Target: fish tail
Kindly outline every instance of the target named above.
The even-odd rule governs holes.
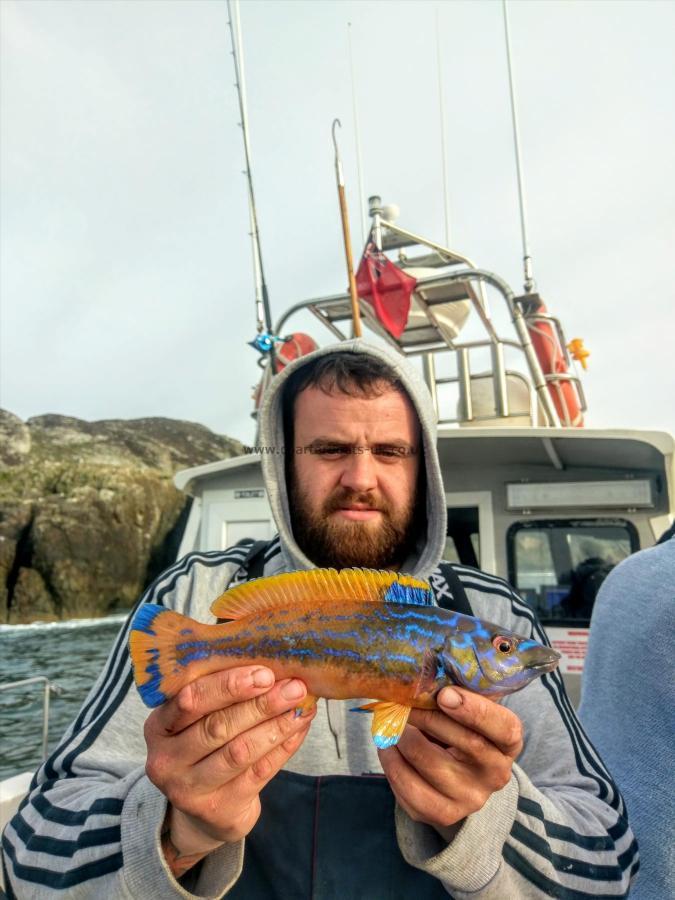
[[[143,702],[153,709],[177,694],[183,686],[192,678],[183,664],[179,664],[177,657],[177,645],[198,637],[200,629],[199,622],[156,604],[144,604],[138,610],[133,622],[129,643],[135,681]]]

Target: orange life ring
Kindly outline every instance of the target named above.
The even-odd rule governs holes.
[[[275,345],[275,368],[278,375],[290,362],[318,349],[318,345],[312,337],[304,333],[292,333],[289,340]],[[266,366],[261,379],[256,386],[253,393],[254,407],[256,411],[260,406],[265,389],[269,381],[270,374]]]
[[[318,349],[318,345],[312,337],[304,333],[297,332],[291,334],[290,339],[276,345],[275,357],[277,373],[279,373],[291,362]]]
[[[559,375],[561,379],[547,382],[548,388],[561,425],[582,428],[584,423],[578,391],[573,381],[563,377],[569,372],[564,353],[556,330],[549,321],[528,320],[526,316],[527,327],[533,346],[544,375]],[[547,314],[547,309],[543,302],[535,314]]]

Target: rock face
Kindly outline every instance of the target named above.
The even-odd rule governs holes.
[[[176,470],[237,455],[244,450],[238,442],[215,434],[198,424],[159,418],[89,422],[65,416],[42,415],[23,422],[10,412],[0,410],[0,622],[16,623],[104,615],[116,609],[130,607],[153,578],[175,559],[190,501],[174,487],[172,477]]]

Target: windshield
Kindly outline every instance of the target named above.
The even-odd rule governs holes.
[[[595,520],[543,520],[518,523],[510,527],[508,535],[509,569],[510,579],[521,595],[537,612],[544,624],[588,624],[596,594],[605,577],[617,563],[639,548],[636,530],[630,522],[623,520]]]

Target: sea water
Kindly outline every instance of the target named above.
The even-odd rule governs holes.
[[[49,721],[49,750],[55,749],[60,738],[74,718],[103,666],[115,639],[126,618],[126,613],[105,618],[25,625],[0,625],[0,685],[43,674],[61,689],[60,695],[51,694]],[[44,682],[0,692],[0,780],[18,773],[35,769],[42,762],[42,739]]]

